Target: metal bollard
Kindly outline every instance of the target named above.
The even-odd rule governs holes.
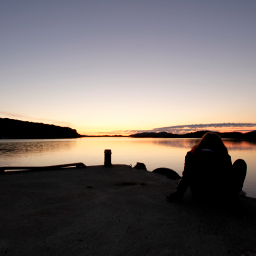
[[[111,159],[111,154],[112,154],[110,149],[105,149],[104,154],[105,152],[104,165],[106,167],[111,167],[112,166]]]

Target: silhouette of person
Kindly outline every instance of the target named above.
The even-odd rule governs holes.
[[[184,171],[175,192],[166,197],[166,201],[172,201],[181,200],[188,187],[190,188],[192,195],[198,198],[207,200],[211,199],[216,200],[230,200],[237,201],[240,196],[244,196],[247,194],[242,190],[247,170],[247,166],[245,161],[241,159],[236,160],[233,165],[228,151],[221,138],[218,134],[211,132],[207,132],[202,138],[199,143],[192,147],[191,151],[188,152],[185,159]]]

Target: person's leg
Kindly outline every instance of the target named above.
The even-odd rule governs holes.
[[[233,164],[233,170],[234,176],[235,188],[237,192],[243,191],[242,190],[243,186],[247,171],[247,166],[246,162],[242,159],[237,159]]]

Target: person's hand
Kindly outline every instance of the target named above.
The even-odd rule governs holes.
[[[251,219],[250,218],[250,216],[248,212],[244,209],[240,209],[239,214],[240,219],[247,220]]]
[[[237,211],[238,216],[239,218],[244,220],[248,220],[250,219],[250,215],[248,211],[243,207],[242,206],[240,203],[241,202],[238,202]]]
[[[251,218],[247,215],[243,215],[239,217],[241,217],[241,219],[245,220],[249,220]]]
[[[175,192],[166,197],[166,199],[168,202],[172,202],[181,200],[182,199],[182,195],[178,194],[180,193]]]

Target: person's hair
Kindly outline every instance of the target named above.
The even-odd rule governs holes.
[[[228,153],[228,150],[224,144],[220,136],[217,134],[213,132],[209,132],[205,133],[201,140],[196,145],[192,147],[192,152],[193,152],[198,149],[209,149],[217,153]]]

